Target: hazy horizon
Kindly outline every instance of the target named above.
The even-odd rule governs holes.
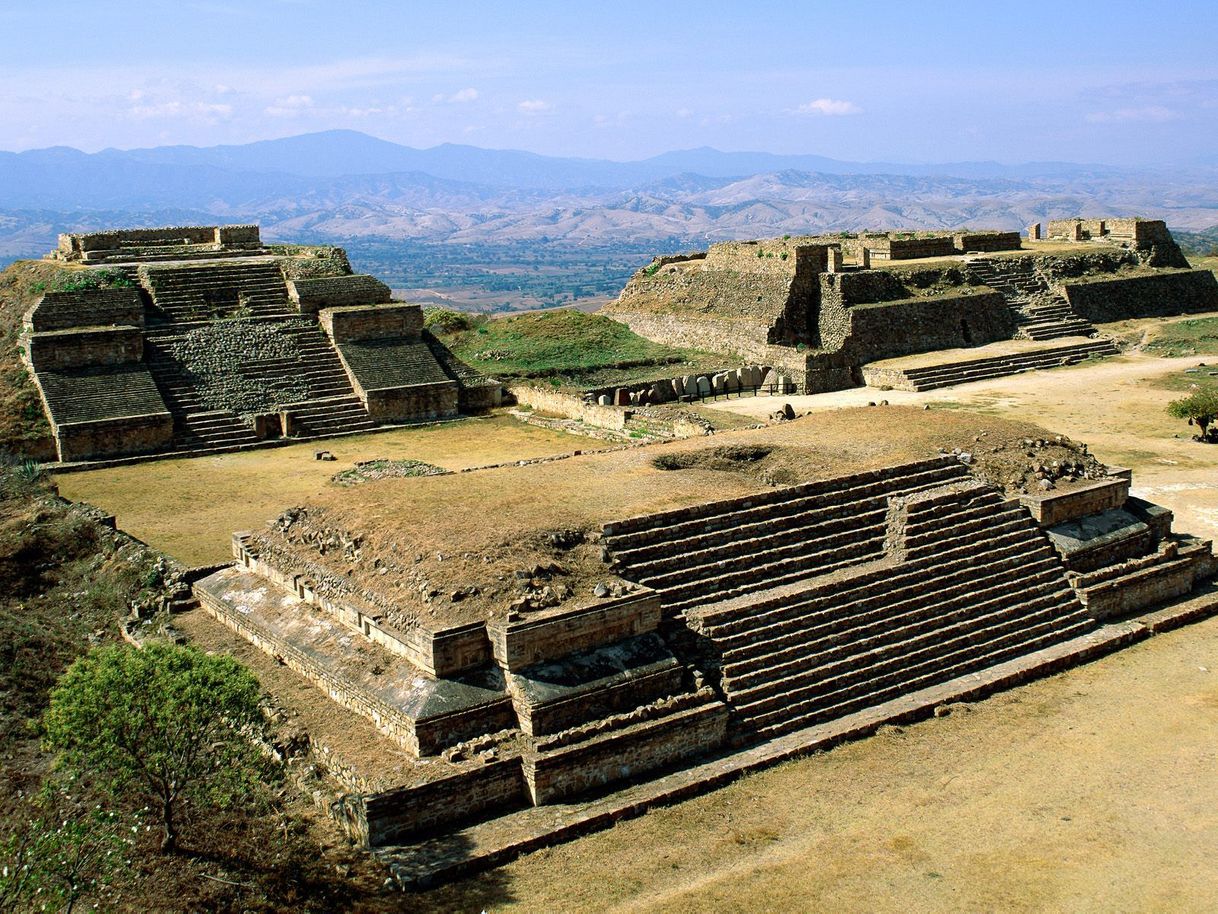
[[[104,16],[82,0],[57,5],[60,40],[9,40],[0,72],[8,91],[0,98],[0,149],[20,151],[66,145],[89,152],[171,145],[235,145],[333,129],[352,129],[417,149],[454,144],[626,162],[693,148],[819,155],[847,161],[921,164],[965,161],[1102,163],[1123,166],[1215,162],[1213,141],[1218,132],[1218,82],[1211,63],[1211,37],[1218,32],[1218,8],[1198,2],[1175,3],[1163,14],[1126,0],[1064,5],[1040,1],[1007,8],[948,2],[931,6],[891,2],[850,9],[839,4],[705,3],[692,7],[623,2],[596,9],[544,1],[517,8],[491,3],[456,3],[440,8],[372,2],[337,9],[313,0],[281,0],[244,6],[218,0],[108,3]],[[0,8],[0,28],[13,37],[42,35],[49,23],[44,9]]]

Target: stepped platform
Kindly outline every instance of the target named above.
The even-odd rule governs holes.
[[[267,257],[209,261],[201,264],[168,263],[139,267],[137,272],[141,283],[150,295],[152,304],[151,321],[186,322],[226,317],[290,316],[297,312],[288,301],[288,288],[276,259]]]
[[[872,362],[862,366],[862,377],[865,385],[874,388],[919,391],[931,390],[1037,370],[1055,368],[1116,354],[1119,350],[1110,339],[1097,340],[1081,337],[1065,337],[1048,343],[1032,340],[1013,340],[972,348],[945,350]]]
[[[1038,341],[1077,336],[1089,336],[1096,330],[1090,323],[1075,312],[1068,300],[1058,293],[1038,270],[1034,259],[1026,257],[1002,257],[998,258],[978,258],[967,261],[965,269],[970,278],[1000,292],[1010,308],[1017,327],[1017,337]]]

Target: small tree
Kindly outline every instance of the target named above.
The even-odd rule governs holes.
[[[172,852],[178,844],[177,815],[183,798],[203,799],[208,791],[249,771],[250,746],[240,731],[260,723],[259,688],[252,674],[230,657],[207,655],[193,648],[153,644],[138,650],[123,646],[96,649],[72,664],[55,687],[43,720],[47,745],[62,752],[64,763],[100,777],[109,789],[120,790],[134,786],[147,795],[160,818],[162,830],[161,852]]]
[[[1218,420],[1218,388],[1202,388],[1196,390],[1190,396],[1170,402],[1166,411],[1174,418],[1187,419],[1190,425],[1196,425],[1200,430],[1200,439],[1207,439],[1209,425]]]

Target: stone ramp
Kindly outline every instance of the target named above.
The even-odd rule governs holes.
[[[659,590],[666,614],[676,614],[704,604],[758,591],[882,558],[888,498],[962,478],[967,471],[953,460],[938,458],[861,474],[616,522],[604,526],[603,542],[610,551],[615,569],[625,579]]]
[[[1059,367],[1116,354],[1119,350],[1111,340],[1075,338],[1054,343],[996,344],[971,350],[952,350],[934,354],[899,358],[870,363],[861,367],[864,384],[872,388],[918,391],[931,390],[1037,370]]]
[[[1094,625],[1074,593],[1061,562],[1043,534],[1019,504],[1006,502],[989,486],[969,480],[890,499],[885,555],[873,563],[791,586],[701,606],[689,613],[690,624],[713,644],[721,658],[721,682],[740,737],[766,738],[790,729],[822,722],[1085,632]]]

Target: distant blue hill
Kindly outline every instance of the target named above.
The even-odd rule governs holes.
[[[174,146],[127,150],[108,149],[90,155],[64,146],[17,153],[0,152],[0,208],[139,208],[153,206],[202,207],[241,206],[253,200],[291,196],[324,190],[328,181],[359,176],[411,176],[414,181],[460,182],[466,195],[476,186],[488,194],[509,190],[550,192],[631,190],[674,179],[691,180],[691,176],[718,179],[787,171],[840,175],[878,174],[1024,180],[1040,178],[1063,180],[1116,176],[1120,170],[1110,166],[1046,162],[1010,166],[992,162],[965,162],[934,165],[847,162],[815,155],[780,155],[758,152],[724,152],[708,147],[675,151],[633,162],[553,157],[517,150],[494,150],[450,143],[426,149],[410,148],[350,130],[335,130],[246,144],[208,147]]]

